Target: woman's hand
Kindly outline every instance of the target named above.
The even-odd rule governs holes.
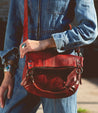
[[[7,95],[7,98],[10,99],[12,95],[14,84],[14,79],[13,79],[11,74],[9,73],[11,72],[5,72],[4,74],[4,78],[0,87],[0,107],[3,108],[5,103],[5,95]]]
[[[29,40],[30,39],[27,40],[20,45],[20,58],[23,58],[24,56],[27,52],[38,51],[42,50],[42,47],[40,46],[42,46],[40,42],[41,41]],[[24,47],[23,48],[23,46],[24,46]]]
[[[39,41],[33,40],[29,40],[29,39],[24,42],[20,45],[20,58],[24,58],[24,55],[29,52],[33,52],[40,51],[44,50],[48,48],[56,47],[55,43],[53,39],[54,38],[52,38],[48,39]]]

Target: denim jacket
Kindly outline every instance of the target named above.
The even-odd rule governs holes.
[[[72,50],[78,47],[84,46],[90,44],[96,39],[97,33],[97,20],[96,13],[93,0],[28,0],[28,25],[28,33],[29,39],[34,40],[42,40],[47,39],[51,37],[53,37],[56,44],[56,48],[58,52],[65,52],[69,50]],[[23,35],[22,37],[24,14],[24,0],[11,0],[9,12],[7,25],[5,39],[4,50],[10,50],[13,48],[19,48],[20,43],[24,42],[23,41]],[[73,22],[74,19],[75,21],[75,23],[72,29],[73,30],[65,30],[66,25]]]

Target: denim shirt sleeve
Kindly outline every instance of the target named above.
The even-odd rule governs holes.
[[[11,48],[13,49],[3,50],[5,51],[0,51],[0,57],[2,61],[2,64],[3,66],[6,61],[7,60],[12,59],[10,60],[15,60],[16,61],[17,56],[18,58],[18,49],[16,48]]]
[[[20,34],[22,27],[21,20],[20,19],[20,15],[19,11],[18,4],[17,0],[11,0],[10,4],[10,8],[9,11],[7,24],[5,38],[4,47],[4,51],[8,50],[9,51],[14,48],[19,48],[19,46],[21,38],[21,32]],[[14,52],[12,55],[11,53],[8,57],[8,59],[15,60],[15,57]]]
[[[65,31],[61,33],[56,33],[52,34],[52,38],[53,37],[56,44],[57,51],[60,52],[64,52],[64,51],[76,48],[80,46],[84,46],[85,45],[90,44],[96,39],[97,33],[97,20],[96,13],[94,5],[94,1],[92,0],[76,0],[75,13],[75,17],[77,24],[77,26],[73,27],[72,30]]]

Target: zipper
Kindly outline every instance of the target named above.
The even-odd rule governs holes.
[[[41,10],[41,0],[39,0],[38,3],[38,21],[37,34],[37,40],[39,40],[40,36],[40,22]]]

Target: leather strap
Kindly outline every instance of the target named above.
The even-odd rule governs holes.
[[[23,32],[23,42],[27,40],[28,38],[28,0],[24,0],[24,19]]]

